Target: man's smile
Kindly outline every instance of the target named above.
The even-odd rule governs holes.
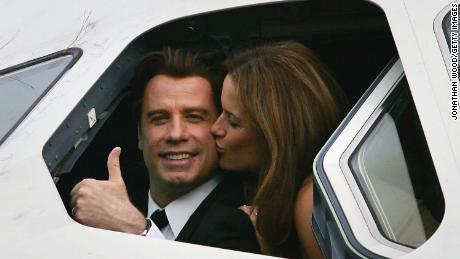
[[[172,152],[168,151],[170,152],[160,152],[159,155],[161,157],[170,160],[180,160],[189,159],[196,156],[198,153],[199,152],[185,151],[178,151]]]

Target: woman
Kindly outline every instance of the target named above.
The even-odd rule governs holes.
[[[312,166],[315,155],[338,123],[342,106],[338,88],[334,80],[324,69],[309,49],[299,43],[291,42],[283,42],[263,46],[241,52],[229,58],[226,62],[228,73],[223,83],[222,102],[223,112],[213,126],[212,131],[216,138],[217,149],[220,153],[220,166],[224,169],[235,171],[247,171],[259,177],[255,184],[247,183],[252,207],[247,206],[242,208],[251,218],[256,228],[262,250],[265,254],[295,258],[304,257],[321,257],[311,230],[311,217],[313,200],[312,183]]]

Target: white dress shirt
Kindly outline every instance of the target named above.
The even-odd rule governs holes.
[[[216,176],[173,201],[171,202],[164,208],[169,224],[160,231],[154,223],[146,235],[147,236],[171,240],[175,240],[186,223],[194,212],[203,201],[212,191],[218,185],[222,178],[221,176]],[[152,198],[149,190],[148,197],[148,212],[147,217],[150,217],[151,214],[158,209],[162,210],[155,202]]]

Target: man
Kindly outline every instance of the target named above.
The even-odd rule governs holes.
[[[89,226],[198,244],[257,253],[259,249],[254,230],[248,217],[241,211],[236,208],[243,203],[241,188],[239,184],[219,174],[217,169],[218,159],[214,141],[210,129],[219,114],[216,106],[220,103],[219,98],[223,72],[212,59],[191,51],[167,48],[160,53],[153,53],[145,57],[137,66],[134,80],[135,112],[138,123],[138,147],[142,150],[145,163],[149,173],[150,190],[148,196],[148,205],[147,218],[130,202],[122,176],[119,162],[120,148],[113,149],[108,158],[107,165],[109,172],[109,181],[85,179],[75,186],[71,192],[72,213],[75,219],[84,224]]]

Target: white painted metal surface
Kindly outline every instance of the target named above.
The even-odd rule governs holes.
[[[231,1],[135,1],[58,1],[54,0],[38,1],[15,1],[1,0],[0,8],[0,70],[70,47],[77,47],[83,49],[83,55],[80,59],[51,90],[30,113],[27,117],[0,147],[0,243],[0,258],[151,258],[155,257],[184,258],[238,258],[259,257],[251,254],[146,238],[103,230],[88,228],[73,221],[67,214],[41,154],[44,144],[71,110],[113,61],[128,44],[142,33],[160,24],[185,16],[243,5],[260,3],[268,1],[243,0]]]
[[[0,147],[0,258],[151,258],[155,256],[175,258],[255,258],[259,256],[231,251],[147,238],[85,227],[75,222],[67,215],[41,154],[43,145],[73,108],[112,62],[131,41],[146,31],[168,21],[195,14],[245,5],[272,2],[268,0],[184,1],[177,0],[164,1],[140,0],[135,3],[126,0],[76,1],[64,0],[23,1],[0,0],[0,70],[70,47],[79,47],[85,52],[80,59],[39,103],[19,126]],[[380,6],[387,16],[421,121],[446,202],[445,216],[437,232],[425,244],[406,255],[411,258],[455,258],[458,254],[460,226],[460,207],[456,201],[459,195],[460,177],[460,122],[450,119],[450,80],[433,27],[436,16],[451,0],[369,0]],[[338,175],[330,183],[340,191],[342,208],[357,234],[370,230],[358,224],[365,222],[353,196],[353,186],[347,185],[344,175]],[[375,252],[388,251],[384,244],[361,237],[361,242]],[[405,252],[392,251],[392,256],[402,256]]]

